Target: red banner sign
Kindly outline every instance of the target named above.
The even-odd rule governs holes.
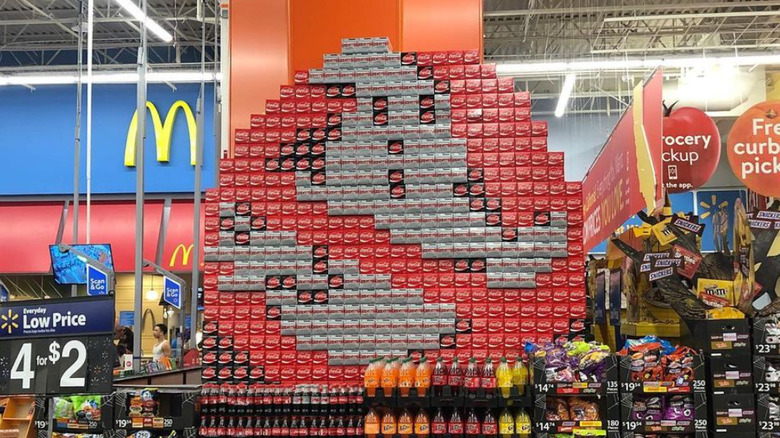
[[[661,158],[663,146],[662,137],[662,73],[659,69],[644,85],[638,85],[634,90],[633,101],[623,115],[583,180],[584,211],[584,248],[586,252],[604,240],[630,217],[642,209],[655,210],[662,198],[662,165]]]

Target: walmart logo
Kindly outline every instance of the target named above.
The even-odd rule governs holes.
[[[0,315],[0,319],[2,322],[0,325],[0,331],[6,331],[10,334],[12,334],[14,329],[16,329],[19,327],[16,321],[18,321],[19,315],[14,313],[10,308],[6,314]]]

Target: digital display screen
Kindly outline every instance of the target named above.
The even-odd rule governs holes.
[[[56,282],[60,284],[86,284],[86,266],[85,262],[81,260],[72,252],[60,252],[58,245],[50,245],[50,252],[54,277]],[[77,244],[72,247],[97,260],[113,270],[113,262],[111,248],[110,244]]]

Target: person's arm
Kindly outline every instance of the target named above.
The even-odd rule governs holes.
[[[163,355],[170,358],[172,355],[172,350],[169,341],[165,340],[167,341],[164,341],[161,347],[163,352]]]

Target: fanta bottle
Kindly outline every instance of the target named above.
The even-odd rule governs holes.
[[[425,410],[420,409],[414,420],[414,433],[419,436],[422,435],[426,435],[430,434],[430,422],[429,417]]]
[[[523,395],[526,387],[528,383],[528,378],[529,376],[528,369],[524,363],[521,356],[518,356],[515,364],[512,370],[512,382],[515,387],[517,387],[520,395]]]
[[[514,434],[515,428],[515,420],[509,411],[505,409],[501,414],[498,421],[499,434],[506,437],[509,437]]]
[[[407,409],[404,409],[398,419],[398,435],[412,435],[414,427],[413,420],[411,415]]]
[[[397,433],[397,425],[396,418],[393,414],[389,409],[384,415],[381,421],[381,433],[386,436],[389,435],[393,435]]]
[[[530,437],[532,431],[530,417],[524,409],[521,409],[518,413],[515,418],[515,430],[518,435],[522,437]]]
[[[415,381],[416,368],[414,365],[412,358],[406,358],[402,363],[400,367],[398,381],[398,385],[400,392],[401,396],[405,397],[409,395],[410,388],[414,385]]]
[[[367,437],[372,438],[380,433],[380,421],[379,417],[377,413],[374,409],[370,409],[365,417],[364,426],[364,432]]]
[[[383,388],[385,396],[391,396],[393,388],[397,387],[398,383],[398,379],[399,367],[397,363],[397,358],[394,358],[387,360],[382,371],[382,374],[380,386]]]
[[[376,390],[380,385],[382,371],[381,366],[381,359],[374,359],[369,362],[369,364],[366,369],[364,379],[364,385],[366,389],[366,392],[369,397],[374,397],[376,394]]]
[[[506,358],[502,357],[500,361],[500,364],[496,370],[497,385],[501,393],[504,398],[508,398],[510,396],[512,384],[512,371],[509,367]],[[499,423],[501,421],[499,418]]]
[[[416,369],[415,376],[415,380],[414,384],[418,392],[418,396],[423,397],[426,395],[428,389],[431,385],[431,378],[432,370],[430,365],[428,362],[426,357],[422,357],[419,364]]]

